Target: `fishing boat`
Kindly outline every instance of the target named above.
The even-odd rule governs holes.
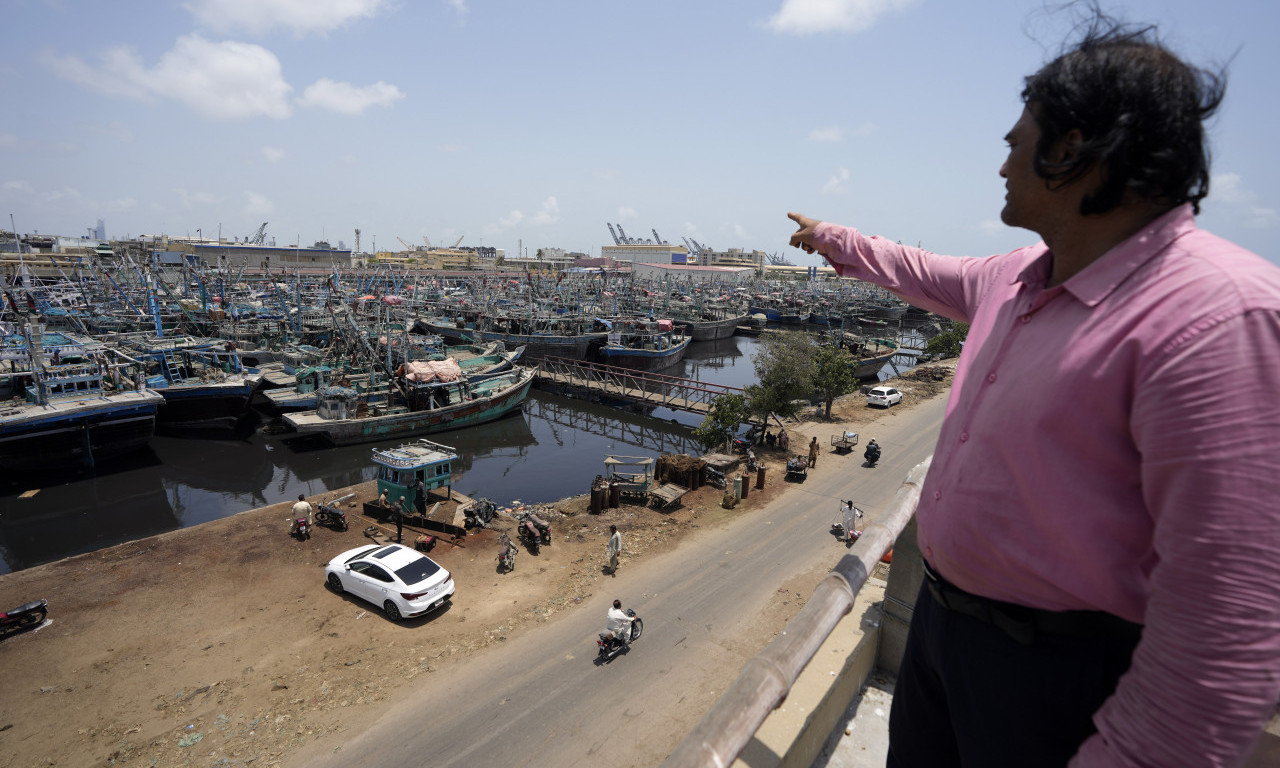
[[[10,386],[24,394],[0,406],[0,464],[7,472],[30,471],[77,466],[95,466],[97,462],[121,456],[145,447],[154,435],[157,412],[163,402],[162,396],[121,373],[121,366],[113,365],[106,350],[99,347],[84,354],[60,354],[57,364],[46,358],[38,329],[33,335],[28,327],[25,361],[20,358],[15,345],[4,346],[10,370]]]
[[[332,367],[328,365],[320,364],[297,370],[292,387],[269,390],[263,393],[271,408],[281,413],[291,411],[311,410],[317,408],[317,392],[331,386],[348,387],[366,395],[370,404],[385,404],[390,396],[390,386],[385,377],[369,371],[356,372],[345,366]],[[447,348],[452,354],[435,356],[438,360],[451,360],[458,366],[460,375],[473,379],[491,376],[512,369],[523,354],[523,347],[510,351],[498,351],[501,345],[492,344],[485,347],[466,345]]]
[[[606,344],[598,350],[599,362],[610,365],[644,371],[657,371],[666,369],[681,361],[691,340],[686,334],[675,332],[673,320],[619,319],[612,322],[612,329],[608,332]]]
[[[442,335],[447,339],[471,343],[500,341],[510,348],[525,346],[525,358],[536,359],[551,356],[582,360],[586,358],[591,347],[603,345],[608,332],[597,320],[580,316],[556,315],[527,317],[516,314],[494,315],[458,315],[452,318],[418,318],[415,329]]]
[[[113,338],[111,345],[146,366],[146,386],[159,392],[165,400],[158,416],[158,424],[163,428],[175,431],[234,429],[247,413],[250,401],[261,381],[260,373],[243,365],[235,344],[223,340],[185,336],[161,337],[132,335]]]
[[[319,435],[334,445],[344,445],[447,431],[492,421],[520,409],[535,378],[532,369],[517,367],[512,370],[485,378],[460,378],[455,381],[399,382],[402,391],[387,405],[370,404],[366,396],[349,387],[330,387],[318,392],[316,409],[284,415],[284,421],[301,435]]]

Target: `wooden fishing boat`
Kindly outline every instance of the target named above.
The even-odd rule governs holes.
[[[320,435],[335,445],[344,445],[447,431],[492,421],[520,409],[527,396],[534,377],[532,369],[517,367],[510,371],[479,379],[463,378],[450,382],[403,383],[405,392],[386,405],[372,405],[353,388],[331,387],[319,392],[316,410],[284,415],[285,422],[301,435]]]

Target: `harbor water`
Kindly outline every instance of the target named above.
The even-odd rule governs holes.
[[[397,446],[402,440],[334,448],[322,442],[297,438],[268,415],[256,412],[238,440],[155,436],[147,450],[92,475],[3,478],[0,482],[0,574],[296,498],[301,493],[312,499],[341,488],[374,479],[371,448]],[[638,412],[618,403],[594,403],[534,389],[521,412],[493,423],[428,436],[455,449],[460,457],[453,470],[454,490],[472,497],[486,497],[503,506],[515,501],[542,503],[588,492],[595,475],[604,473],[603,458],[609,454],[640,456],[701,452],[690,434],[701,417],[661,408]],[[665,374],[739,387],[755,382],[752,357],[758,340],[736,336],[724,340],[692,343],[683,362]]]

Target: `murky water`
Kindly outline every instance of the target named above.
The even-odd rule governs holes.
[[[375,478],[370,449],[398,445],[402,440],[335,448],[279,432],[270,417],[262,417],[242,440],[214,440],[157,436],[148,448],[125,463],[91,477],[5,478],[0,482],[0,572],[8,572],[294,498],[301,492],[310,497]],[[469,496],[485,496],[503,505],[515,499],[537,504],[587,492],[594,477],[604,472],[603,458],[608,454],[645,455],[699,451],[690,434],[700,417],[660,408],[647,415],[534,390],[522,412],[486,425],[430,436],[457,449],[460,459],[454,468],[454,489]],[[757,340],[734,336],[725,340],[691,344],[685,361],[665,374],[742,387],[755,381],[751,358]]]

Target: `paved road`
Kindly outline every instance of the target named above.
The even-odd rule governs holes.
[[[932,453],[945,406],[945,394],[909,410],[891,411],[862,432],[861,445],[874,436],[884,447],[884,459],[874,470],[862,467],[860,450],[844,458],[825,452],[805,483],[764,508],[746,511],[734,526],[696,532],[676,550],[623,570],[583,606],[485,653],[476,663],[462,663],[426,678],[426,683],[366,731],[316,743],[295,756],[291,765],[461,768],[539,766],[658,766],[735,678],[744,661],[764,647],[739,640],[739,635],[789,578],[835,563],[845,551],[828,533],[840,498],[853,498],[870,520],[886,509],[909,469]],[[645,635],[611,664],[595,664],[595,638],[614,595],[645,619]]]

